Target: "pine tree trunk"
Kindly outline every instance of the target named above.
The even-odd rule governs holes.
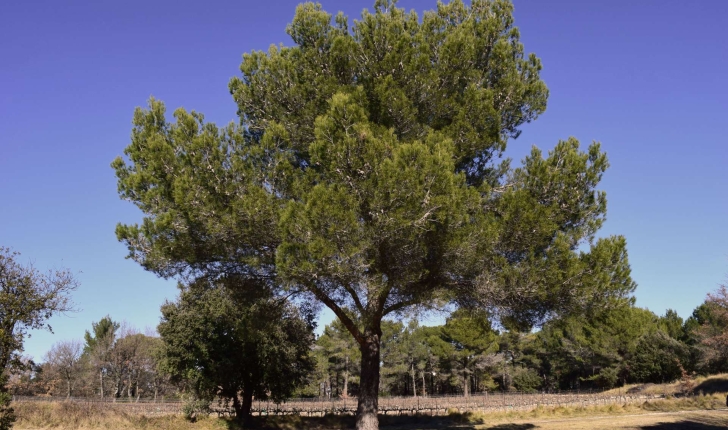
[[[104,379],[103,370],[104,369],[100,370],[100,396],[102,400],[104,397]]]
[[[345,365],[344,378],[343,393],[342,397],[345,399],[348,398],[348,381],[349,377],[348,364],[349,361],[348,356],[345,359]]]
[[[417,398],[416,385],[416,373],[414,368],[414,364],[412,362],[411,367],[411,374],[413,386],[413,397]]]
[[[425,397],[427,396],[426,389],[425,377],[425,373],[423,370],[422,375],[422,396]]]
[[[358,402],[356,425],[356,430],[378,430],[378,400],[380,372],[380,333],[373,333],[370,329],[365,334],[365,342],[360,345],[361,353],[361,367],[360,390]]]
[[[469,396],[469,379],[466,368],[464,368],[463,371],[463,377],[464,381],[463,382],[464,396],[467,397]]]

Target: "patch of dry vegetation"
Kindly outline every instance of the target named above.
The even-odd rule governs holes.
[[[695,385],[695,395],[675,398],[677,384],[668,384],[645,387],[643,392],[666,394],[666,398],[646,402],[579,407],[538,407],[529,411],[485,412],[452,413],[441,417],[419,416],[380,416],[381,428],[392,429],[446,429],[454,426],[533,421],[542,421],[603,416],[622,416],[655,412],[706,411],[725,408],[726,393],[728,389],[728,374],[698,379]],[[180,416],[148,417],[100,404],[88,403],[52,403],[35,402],[14,404],[18,418],[16,429],[101,430],[235,430],[240,428],[235,421],[228,418],[205,418],[193,423]],[[354,427],[354,416],[305,417],[295,416],[256,417],[258,427],[266,429],[287,430],[309,429],[318,430],[345,429]]]
[[[233,423],[225,419],[212,418],[202,419],[193,423],[178,415],[171,415],[155,417],[148,417],[143,415],[128,413],[122,410],[101,404],[87,403],[57,402],[30,402],[12,404],[18,417],[15,428],[20,429],[96,430],[206,430],[236,429]]]
[[[615,395],[627,393],[660,394],[668,396],[673,396],[682,394],[684,382],[678,380],[671,383],[659,384],[629,384],[625,386],[606,391],[606,393]],[[692,388],[688,394],[695,394],[693,395],[706,394],[724,393],[728,392],[728,374],[718,374],[709,376],[697,376],[692,379]]]
[[[725,409],[725,393],[720,394],[700,395],[681,398],[669,398],[647,401],[640,403],[612,404],[608,405],[568,407],[538,407],[530,411],[518,411],[452,414],[451,417],[461,422],[476,424],[482,424],[486,422],[501,421],[543,420],[548,419],[574,418],[605,415],[613,415],[636,414],[652,412],[665,412],[711,410]]]

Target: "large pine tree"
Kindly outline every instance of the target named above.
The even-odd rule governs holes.
[[[333,310],[362,350],[357,429],[377,429],[381,323],[386,316],[450,303],[491,309],[511,324],[528,327],[562,311],[585,308],[593,298],[619,297],[633,289],[623,237],[593,240],[607,211],[605,194],[595,191],[608,162],[596,143],[583,152],[574,138],[561,142],[545,157],[535,148],[517,169],[501,159],[508,140],[518,137],[521,126],[545,111],[548,92],[539,75],[542,66],[536,55],[525,55],[508,1],[455,0],[421,16],[398,9],[392,0],[379,0],[352,25],[341,13],[334,18],[312,2],[299,6],[287,30],[294,44],[244,54],[240,76],[232,79],[230,87],[241,122],[221,129],[204,121],[202,114],[177,109],[174,123],[166,122],[164,104],[155,100],[135,112],[132,140],[123,157],[114,161],[121,196],[135,203],[146,214],[142,225],[118,225],[117,234],[135,261],[164,277],[241,275],[262,285],[308,295]]]

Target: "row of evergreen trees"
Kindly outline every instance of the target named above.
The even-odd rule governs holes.
[[[13,395],[87,396],[129,400],[180,397],[187,393],[199,398],[231,397],[214,391],[221,386],[234,394],[247,389],[252,397],[344,397],[358,395],[361,353],[339,320],[331,322],[316,339],[312,336],[313,324],[290,305],[277,308],[276,302],[249,304],[224,296],[224,289],[198,289],[194,285],[183,291],[178,302],[165,304],[159,338],[155,333],[142,334],[107,317],[94,324],[81,341],[64,341],[51,346],[42,364],[21,366],[10,376],[8,388]],[[383,325],[381,395],[414,396],[475,393],[498,390],[539,391],[602,389],[629,383],[663,383],[696,373],[707,374],[728,371],[728,293],[724,287],[709,296],[685,321],[672,309],[661,316],[632,304],[604,310],[598,313],[553,320],[537,331],[523,332],[507,327],[494,328],[487,316],[458,309],[441,326],[422,326],[416,322],[388,321]],[[257,376],[255,380],[245,380],[252,370]]]
[[[487,318],[460,310],[453,313],[443,326],[426,327],[417,323],[387,322],[383,328],[382,374],[380,391],[383,395],[412,396],[439,394],[466,394],[493,390],[544,391],[610,388],[628,383],[659,383],[672,381],[694,373],[705,374],[728,371],[728,302],[726,292],[723,287],[694,310],[689,319],[683,320],[673,309],[660,316],[648,310],[630,305],[605,310],[589,316],[577,316],[550,321],[541,330],[525,333],[503,327],[495,330]],[[318,365],[302,394],[313,396],[351,396],[357,393],[359,353],[353,341],[339,321],[333,321],[317,340],[314,350]]]

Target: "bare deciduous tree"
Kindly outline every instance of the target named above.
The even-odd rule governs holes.
[[[59,342],[53,345],[46,355],[45,359],[55,378],[60,379],[66,384],[66,397],[71,397],[76,383],[80,378],[83,372],[83,365],[82,360],[83,347],[80,341],[75,340]]]

